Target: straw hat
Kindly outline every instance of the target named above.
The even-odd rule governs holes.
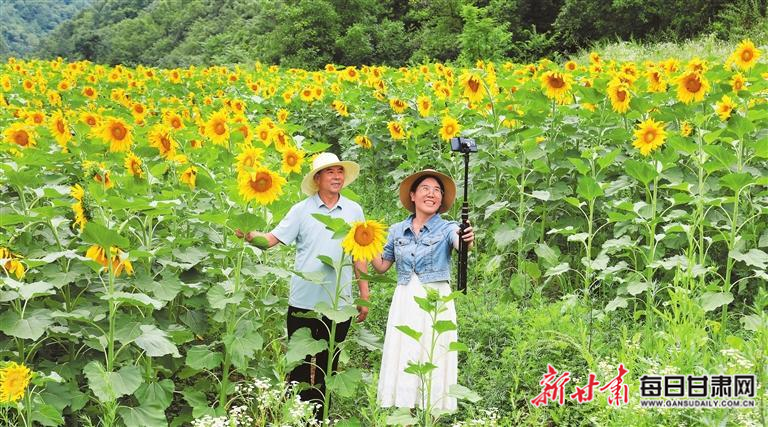
[[[342,166],[344,169],[344,183],[343,188],[355,181],[359,175],[360,167],[357,163],[350,161],[340,161],[335,154],[324,152],[316,156],[312,164],[312,170],[304,176],[301,186],[302,192],[309,196],[314,195],[318,190],[314,177],[316,173],[326,168],[334,166]]]
[[[437,178],[441,181],[444,191],[441,205],[437,213],[443,213],[449,210],[455,201],[456,193],[456,186],[452,178],[447,175],[431,169],[426,169],[408,176],[401,183],[399,189],[401,204],[410,212],[415,212],[415,204],[410,197],[410,189],[414,182],[423,176],[432,176]]]

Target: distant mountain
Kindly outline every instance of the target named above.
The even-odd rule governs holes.
[[[42,39],[51,32],[61,23],[68,20],[93,3],[93,0],[0,0],[0,53],[0,57],[12,56],[25,57],[37,49]]]

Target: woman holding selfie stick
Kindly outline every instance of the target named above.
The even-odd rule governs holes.
[[[375,270],[382,274],[396,263],[398,282],[389,311],[378,388],[378,401],[382,407],[389,407],[455,410],[457,406],[456,399],[447,395],[449,387],[457,383],[457,351],[449,351],[449,344],[457,340],[456,329],[438,335],[431,362],[438,367],[431,371],[430,408],[426,408],[420,377],[405,371],[409,363],[427,363],[433,328],[431,315],[421,309],[414,297],[426,298],[428,288],[435,290],[442,298],[452,293],[449,282],[451,270],[450,263],[452,250],[459,248],[459,223],[442,219],[440,215],[450,209],[456,197],[456,186],[451,177],[429,168],[406,177],[400,184],[400,202],[411,214],[407,219],[391,226],[382,255],[371,262]],[[456,322],[455,307],[452,300],[447,302],[436,319]],[[473,228],[468,227],[461,238],[471,248],[474,238]],[[396,327],[405,326],[420,333],[419,342]]]

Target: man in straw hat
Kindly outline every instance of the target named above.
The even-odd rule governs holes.
[[[313,162],[311,171],[306,174],[301,184],[301,189],[309,197],[294,205],[276,227],[269,233],[254,231],[243,233],[238,229],[236,234],[250,242],[255,237],[263,237],[271,248],[278,243],[289,244],[296,242],[295,270],[303,273],[320,272],[324,275],[323,283],[319,284],[294,275],[291,281],[287,325],[289,339],[298,330],[305,327],[311,330],[313,338],[320,340],[328,340],[332,321],[323,316],[321,320],[303,315],[314,310],[318,303],[333,305],[332,297],[337,294],[336,284],[337,280],[334,270],[320,261],[318,255],[327,255],[337,263],[343,255],[340,239],[333,239],[333,233],[311,215],[316,213],[342,219],[348,223],[364,220],[363,210],[357,203],[341,195],[340,191],[358,178],[360,168],[358,164],[350,161],[340,161],[336,155],[331,153],[320,153]],[[324,372],[316,368],[314,375],[314,388],[302,391],[300,395],[303,401],[314,401],[321,405],[325,391]],[[354,300],[351,293],[352,271],[351,267],[343,267],[341,274],[341,306],[352,304]],[[289,375],[289,381],[311,383],[311,357],[307,356],[304,363],[295,368]],[[340,343],[345,339],[351,323],[351,319],[336,325],[335,342]],[[358,278],[359,297],[365,301],[369,298],[368,282]],[[316,365],[324,370],[328,364],[328,350],[316,355]],[[357,322],[363,322],[367,315],[368,307],[358,306]],[[355,276],[359,278],[359,272],[367,270],[366,262],[355,262]],[[333,371],[337,369],[339,355],[337,351],[333,361]],[[317,418],[321,417],[323,411],[320,405],[315,413]]]

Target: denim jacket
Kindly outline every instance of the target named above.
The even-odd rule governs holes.
[[[454,242],[459,241],[456,231],[460,228],[457,222],[444,220],[436,213],[423,227],[417,238],[411,228],[414,217],[413,213],[406,220],[392,225],[389,230],[388,239],[381,258],[391,261],[395,261],[397,272],[398,285],[406,285],[412,274],[416,274],[422,283],[441,281],[448,281],[450,277],[450,257]]]

